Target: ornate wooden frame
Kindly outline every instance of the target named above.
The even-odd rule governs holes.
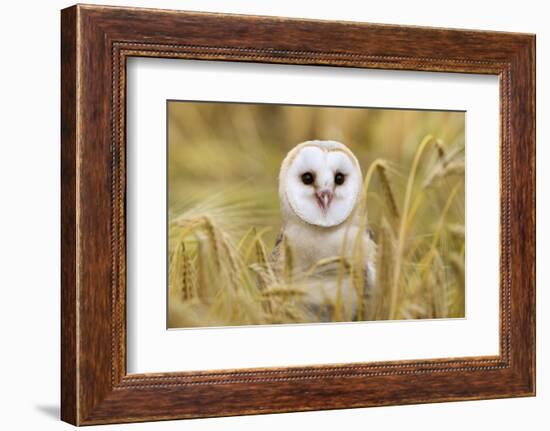
[[[535,35],[261,17],[79,5],[62,10],[61,42],[62,198],[62,340],[61,419],[76,425],[373,406],[535,395]],[[492,74],[500,76],[501,136],[501,236],[500,355],[492,357],[445,358],[434,360],[346,364],[319,366],[127,375],[125,363],[125,108],[126,58],[136,56],[410,70]]]

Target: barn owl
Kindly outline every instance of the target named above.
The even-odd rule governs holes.
[[[360,214],[357,210],[363,185],[361,169],[356,157],[344,144],[334,141],[322,141],[316,140],[303,142],[292,149],[283,160],[279,176],[279,195],[282,220],[282,228],[272,253],[272,260],[275,268],[280,268],[284,263],[284,253],[288,246],[292,256],[294,271],[305,273],[322,261],[328,261],[336,257],[352,258],[353,248],[357,241],[362,241],[363,256],[361,265],[365,282],[362,301],[366,302],[366,297],[374,285],[374,267],[375,245],[361,220],[367,214]],[[352,287],[351,281],[347,272],[343,281],[337,282],[336,277],[327,278],[307,289],[306,300],[317,311],[321,310],[320,315],[321,320],[330,320],[330,316],[323,314],[324,304],[335,303],[338,294],[343,299],[348,313],[353,319],[362,318],[357,316],[358,291]]]

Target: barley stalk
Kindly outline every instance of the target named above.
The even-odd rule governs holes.
[[[395,196],[392,189],[391,184],[387,175],[387,169],[385,163],[381,163],[377,165],[377,172],[379,176],[382,186],[384,194],[389,204],[389,206],[393,216],[397,219],[399,218],[399,212],[396,201]]]
[[[390,225],[385,218],[382,221],[380,238],[376,262],[377,266],[376,300],[375,303],[377,306],[372,312],[372,320],[382,320],[390,318],[389,310],[386,310],[384,302],[384,292],[389,292],[391,288],[393,269],[393,261],[395,242],[394,234]]]
[[[401,220],[394,259],[395,259],[391,293],[390,308],[390,319],[397,319],[397,304],[399,293],[399,282],[401,274],[401,268],[406,239],[407,229],[407,218],[410,207],[410,203],[412,198],[413,186],[420,160],[425,149],[428,145],[434,142],[434,139],[430,134],[422,140],[417,150],[410,170],[406,188],[403,209],[403,213]]]

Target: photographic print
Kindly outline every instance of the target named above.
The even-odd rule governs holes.
[[[450,111],[189,101],[167,101],[168,188],[167,229],[168,243],[168,328],[175,328],[449,318],[465,318],[465,111]]]

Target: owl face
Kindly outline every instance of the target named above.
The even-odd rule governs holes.
[[[283,162],[280,175],[280,197],[283,209],[289,210],[302,220],[310,224],[323,227],[329,227],[339,225],[348,218],[356,204],[362,183],[362,176],[359,164],[351,151],[343,144],[333,141],[307,141],[297,146],[290,151]]]

